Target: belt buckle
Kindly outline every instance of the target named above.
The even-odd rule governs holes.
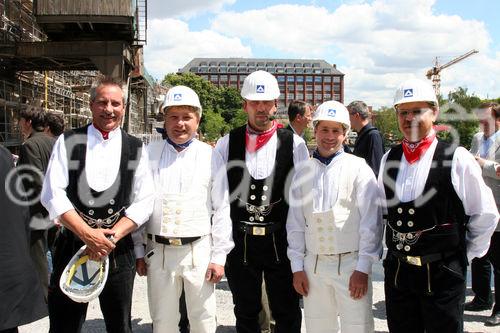
[[[183,245],[182,244],[182,243],[181,239],[177,238],[169,238],[168,240],[170,245],[179,246]]]
[[[406,260],[409,264],[417,266],[422,266],[421,257],[417,256],[406,256]]]
[[[261,236],[265,236],[266,232],[265,231],[265,227],[261,227],[253,226],[252,229],[252,235]]]

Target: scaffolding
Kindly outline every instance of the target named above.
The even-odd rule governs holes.
[[[37,24],[33,12],[33,0],[0,0],[0,144],[10,147],[21,145],[22,141],[18,126],[18,115],[20,110],[28,105],[42,106],[46,112],[54,112],[63,115],[66,129],[79,127],[89,123],[91,119],[91,113],[89,107],[89,90],[96,77],[100,72],[96,70],[20,71],[12,71],[13,66],[8,62],[17,60],[15,56],[7,57],[11,49],[13,53],[17,42],[41,42],[46,41],[47,37]],[[152,126],[148,124],[148,118],[152,118],[155,110],[150,106],[154,104],[155,84],[139,78],[131,78],[130,83],[130,93],[128,111],[125,128],[128,132],[136,134],[151,133]],[[145,31],[141,36],[145,37]]]

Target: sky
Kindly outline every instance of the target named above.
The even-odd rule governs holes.
[[[441,92],[445,96],[452,90],[462,86],[481,98],[500,98],[500,21],[497,14],[500,10],[500,0],[376,0],[372,1],[348,0],[287,1],[195,0],[148,0],[148,32],[144,55],[146,69],[159,81],[168,73],[176,72],[195,57],[228,57],[324,59],[345,74],[345,103],[355,100],[363,100],[376,108],[391,105],[395,90],[400,83],[409,78],[425,78],[426,71],[433,66],[435,57],[443,64],[475,48],[480,52],[443,70],[441,74]]]

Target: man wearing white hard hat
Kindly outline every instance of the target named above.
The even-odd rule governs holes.
[[[412,79],[402,83],[396,92],[394,101],[399,127],[404,137],[403,142],[386,153],[382,159],[378,182],[383,198],[383,208],[386,218],[386,232],[385,236],[388,253],[384,261],[387,320],[390,332],[463,332],[463,307],[465,296],[466,266],[475,257],[486,255],[490,239],[498,220],[498,213],[492,193],[483,181],[480,168],[470,153],[462,147],[438,141],[433,126],[438,116],[439,108],[437,98],[431,85],[425,81]]]
[[[146,226],[147,242],[145,254],[135,252],[138,257],[144,256],[147,268],[148,297],[154,332],[179,332],[179,298],[184,287],[190,332],[195,333],[216,333],[216,312],[215,285],[222,278],[227,254],[233,247],[232,234],[226,177],[215,178],[218,170],[215,166],[223,162],[215,160],[220,156],[212,153],[211,147],[195,138],[202,115],[202,108],[197,94],[190,87],[176,86],[169,90],[162,105],[164,116],[165,139],[151,143],[148,147],[151,168],[156,187],[156,198],[153,212]]]
[[[286,229],[288,206],[285,198],[287,191],[286,181],[288,176],[293,174],[294,166],[308,159],[308,152],[304,141],[298,136],[287,130],[278,127],[277,122],[271,118],[276,111],[276,104],[280,94],[278,84],[274,76],[264,71],[257,71],[252,73],[245,79],[241,93],[244,100],[243,108],[248,117],[248,123],[240,128],[235,129],[218,141],[215,150],[222,158],[224,162],[220,167],[227,176],[229,186],[231,203],[231,215],[235,247],[228,256],[226,264],[226,274],[235,305],[236,329],[239,333],[260,333],[258,318],[261,307],[261,294],[262,278],[264,277],[271,311],[276,323],[275,333],[300,333],[301,317],[298,295],[293,288],[290,264],[286,254]]]
[[[375,175],[363,159],[344,152],[342,144],[350,128],[349,112],[342,103],[329,101],[320,105],[313,116],[314,133],[317,145],[312,158],[297,171],[293,179],[290,193],[287,229],[288,237],[288,254],[294,275],[294,286],[298,293],[304,296],[304,309],[307,332],[339,332],[338,315],[340,319],[340,329],[343,333],[358,332],[373,332],[374,326],[372,307],[372,288],[370,276],[373,261],[377,261],[382,250],[382,226],[381,211],[377,203],[379,194]]]

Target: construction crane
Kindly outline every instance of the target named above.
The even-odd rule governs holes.
[[[434,89],[437,96],[440,94],[440,72],[444,69],[478,52],[479,51],[474,49],[460,56],[455,58],[443,65],[440,65],[438,61],[438,57],[436,57],[434,63],[434,67],[433,67],[427,71],[426,75],[428,79],[432,80]]]

